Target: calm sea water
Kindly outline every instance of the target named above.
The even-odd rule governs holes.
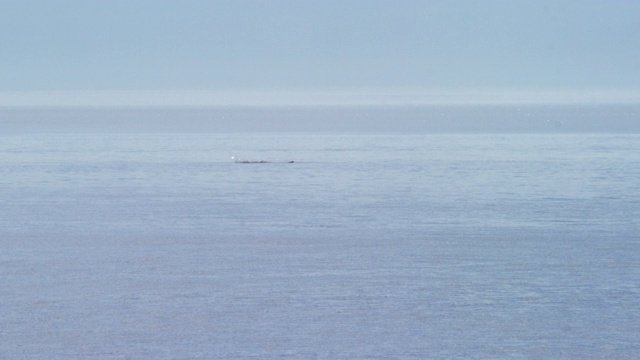
[[[634,358],[640,353],[640,135],[590,134],[377,135],[280,133],[258,134],[17,134],[0,136],[0,300],[0,358],[600,358]],[[266,163],[235,163],[232,158]]]

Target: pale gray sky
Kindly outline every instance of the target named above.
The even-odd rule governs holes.
[[[420,103],[457,101],[608,101],[640,102],[640,1],[609,0],[593,1],[529,1],[505,0],[399,1],[231,0],[227,1],[161,0],[0,0],[0,105],[49,104],[156,104],[195,105],[229,103],[379,103]]]

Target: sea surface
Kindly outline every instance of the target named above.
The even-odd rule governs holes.
[[[0,358],[11,359],[428,359],[540,358],[627,359],[640,357],[640,134],[383,134],[279,132],[259,133],[137,133],[13,133],[0,136]]]

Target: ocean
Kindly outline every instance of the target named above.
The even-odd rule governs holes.
[[[570,131],[560,125],[579,122],[572,118],[554,118],[549,131],[433,131],[409,127],[409,131],[304,131],[299,128],[251,131],[249,122],[238,131],[197,130],[150,123],[115,128],[104,125],[89,126],[76,119],[59,128],[31,113],[35,119],[23,128],[5,116],[0,141],[0,358],[157,359],[338,359],[563,358],[589,359],[638,358],[640,351],[640,132]]]

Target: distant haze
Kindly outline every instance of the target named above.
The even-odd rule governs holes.
[[[604,132],[609,133],[640,133],[640,106],[627,104],[573,105],[548,104],[520,105],[484,105],[363,106],[244,106],[145,108],[88,108],[40,107],[0,108],[0,134],[52,133],[200,133],[263,132],[277,133],[296,132],[359,133],[566,133]]]

